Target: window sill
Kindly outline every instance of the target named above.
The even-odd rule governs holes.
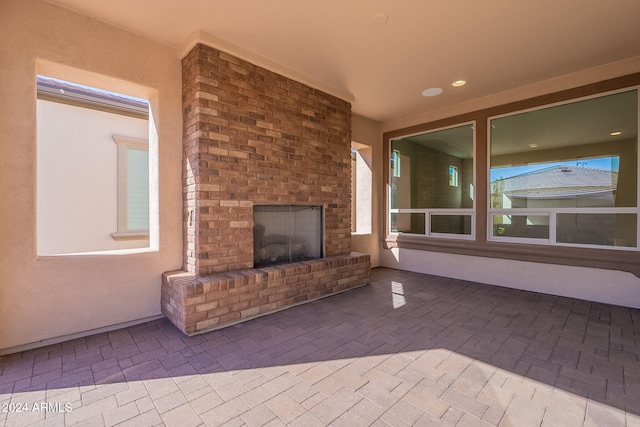
[[[640,251],[634,250],[615,250],[558,246],[489,241],[477,241],[449,239],[442,239],[418,236],[408,236],[389,234],[384,241],[386,249],[398,248],[450,253],[454,254],[551,264],[625,271],[640,277]]]
[[[149,240],[149,232],[141,231],[143,232],[116,232],[111,234],[112,238],[117,241],[143,240]]]

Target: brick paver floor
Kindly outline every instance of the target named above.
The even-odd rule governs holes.
[[[374,271],[371,285],[204,335],[186,338],[165,319],[0,358],[0,425],[26,425],[231,426],[367,426],[441,425],[476,426],[640,426],[640,310],[521,291],[432,276],[379,268]]]

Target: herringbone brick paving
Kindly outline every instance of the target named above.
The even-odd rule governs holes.
[[[640,426],[640,311],[632,309],[388,269],[374,269],[372,285],[203,335],[187,338],[165,319],[0,358],[0,423],[9,426],[101,425],[144,426],[274,426],[281,425],[304,426],[420,426]]]

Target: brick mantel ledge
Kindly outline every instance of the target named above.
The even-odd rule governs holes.
[[[369,282],[371,273],[370,255],[353,252],[347,255],[334,256],[322,259],[274,266],[198,276],[181,270],[163,273],[161,311],[185,334],[194,335],[247,320],[273,312],[365,285]]]

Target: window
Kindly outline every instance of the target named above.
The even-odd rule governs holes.
[[[385,246],[389,248],[420,250],[565,265],[611,269],[640,274],[638,259],[640,252],[640,196],[638,135],[640,75],[634,74],[508,104],[495,106],[453,117],[385,132],[384,143],[387,166],[387,209]],[[465,127],[459,123],[471,123],[467,140],[473,138],[473,175],[479,182],[468,178],[469,170],[454,159],[442,159],[436,167],[432,159],[443,158],[442,150],[454,150],[453,139],[441,138],[440,131]],[[466,190],[462,205],[444,204],[446,194]],[[431,140],[430,156],[421,155],[414,137]],[[449,186],[450,166],[458,167],[458,187]],[[402,165],[400,177],[393,177],[394,156]],[[458,155],[462,160],[471,157]]]
[[[638,247],[638,156],[637,152],[638,104],[638,91],[633,89],[507,115],[490,119],[489,236],[490,240],[562,245],[628,249]]]
[[[393,177],[401,177],[401,162],[400,155],[399,151],[395,150],[393,150],[391,156],[391,168]]]
[[[356,207],[357,187],[357,167],[356,162],[357,150],[352,147],[350,152],[351,162],[351,232],[354,233],[357,227],[356,217],[357,213]]]
[[[456,187],[458,187],[458,168],[455,166],[450,165],[449,168],[449,186]]]
[[[116,240],[124,240],[143,239],[148,237],[149,223],[149,171],[148,140],[130,138],[119,136],[112,136],[117,146],[118,214],[117,219],[118,231],[111,235]]]
[[[474,218],[473,184],[474,168],[474,126],[471,123],[399,138],[391,141],[391,173],[389,203],[390,208],[389,225],[391,232],[439,237],[474,238]]]
[[[142,99],[45,76],[37,76],[37,237],[38,255],[69,254],[149,247],[149,113],[149,103]]]

